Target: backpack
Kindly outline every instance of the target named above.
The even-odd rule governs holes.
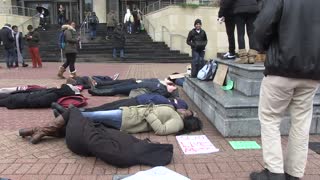
[[[60,49],[65,49],[65,35],[63,30],[62,32],[60,32],[58,40],[58,45]]]
[[[71,104],[75,106],[76,107],[82,107],[87,105],[87,98],[83,97],[85,96],[80,95],[77,95],[73,96],[66,96],[58,99],[57,103],[66,108]]]
[[[98,20],[96,16],[91,16],[89,19],[89,23],[92,24],[97,24],[98,22]]]
[[[203,81],[212,80],[214,77],[217,66],[216,62],[213,60],[209,60],[211,61],[208,61],[206,65],[198,72],[197,77],[198,79]]]

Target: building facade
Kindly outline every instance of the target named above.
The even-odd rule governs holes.
[[[66,19],[70,21],[74,21],[77,23],[81,23],[85,19],[87,12],[96,12],[97,15],[101,23],[105,23],[107,14],[112,10],[116,11],[117,19],[120,22],[126,11],[126,8],[130,8],[131,10],[136,7],[142,10],[148,5],[156,2],[159,0],[11,0],[11,4],[13,5],[31,8],[36,8],[34,7],[41,6],[46,8],[49,10],[50,14],[48,18],[48,21],[53,24],[57,24],[58,14],[58,9],[61,4],[65,9],[66,14]],[[169,2],[171,0],[166,0]]]

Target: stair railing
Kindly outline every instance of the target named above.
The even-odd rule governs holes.
[[[82,49],[82,42],[81,40],[86,37],[85,36],[85,35],[88,28],[88,26],[89,22],[88,24],[89,15],[86,15],[86,16],[81,25],[79,31],[80,36],[79,45],[80,49]]]
[[[166,39],[170,42],[167,43],[171,51],[172,50],[179,50],[181,52],[190,54],[190,49],[189,44],[188,46],[186,42],[187,38],[188,37],[180,34],[175,33],[171,33],[169,29],[165,26],[162,26],[161,29],[161,40],[164,42],[166,42]],[[174,47],[173,40],[176,37],[180,38],[180,43],[179,41],[180,46],[181,47]],[[167,33],[169,38],[166,38],[165,37],[165,33]],[[178,41],[174,41],[177,42],[179,42]]]
[[[25,7],[17,6],[11,6],[11,5],[9,6],[5,5],[0,7],[0,14],[12,15],[29,16],[33,16],[37,14],[38,13],[36,9],[29,8]]]
[[[17,25],[19,30],[24,34],[27,34],[28,32],[27,27],[28,25],[32,25],[34,28],[34,29],[38,27],[40,20],[40,14],[37,14],[33,16],[24,22],[19,25]]]
[[[143,20],[144,25],[146,30],[153,40],[155,40],[155,36],[156,30],[154,26],[152,25],[148,19],[144,17]],[[152,31],[152,36],[151,34]],[[151,27],[151,31],[150,29]]]

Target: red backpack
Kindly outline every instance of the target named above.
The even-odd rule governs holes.
[[[72,104],[76,107],[82,107],[87,105],[87,98],[81,95],[77,95],[75,96],[66,96],[58,99],[57,103],[66,108],[68,108],[69,105]]]

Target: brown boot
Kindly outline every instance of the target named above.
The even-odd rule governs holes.
[[[57,76],[62,79],[66,79],[65,78],[63,75],[66,70],[63,66],[60,66],[59,69]]]
[[[74,71],[70,73],[70,77],[73,78],[74,78],[78,75],[76,75],[76,71]]]
[[[33,135],[36,130],[36,128],[27,128],[23,129],[20,129],[19,131],[19,135],[23,137],[28,136],[29,136]]]
[[[248,54],[246,50],[244,49],[239,49],[239,58],[241,58],[236,60],[233,62],[240,64],[247,64],[249,63]]]
[[[258,53],[256,50],[250,49],[248,52],[249,65],[250,64],[254,64],[256,61],[256,57]]]
[[[31,136],[30,142],[33,144],[37,144],[41,139],[42,137],[47,136],[61,137],[60,130],[60,129],[64,127],[65,123],[63,116],[60,115],[54,120],[45,125],[46,126],[38,127],[34,128],[34,132]]]

